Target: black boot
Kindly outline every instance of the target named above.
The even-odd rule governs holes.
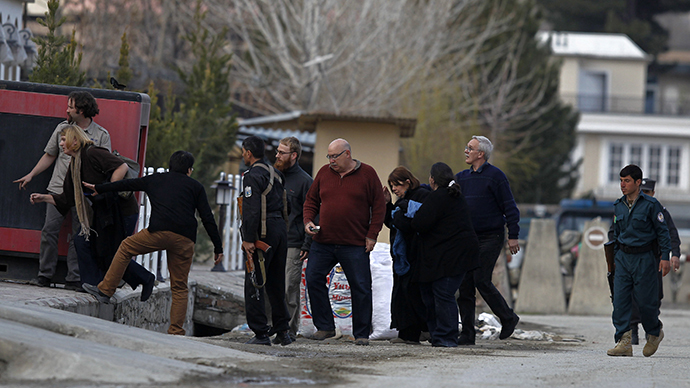
[[[635,324],[631,325],[632,332],[631,339],[631,344],[634,345],[638,345],[639,343],[639,326],[638,324]]]

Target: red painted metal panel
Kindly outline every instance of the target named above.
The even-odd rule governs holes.
[[[100,125],[109,131],[113,150],[117,150],[123,155],[138,161],[144,167],[144,161],[148,128],[141,125],[143,109],[149,109],[140,102],[97,98],[100,114],[93,119]],[[0,112],[34,116],[65,118],[68,100],[66,95],[15,90],[0,90]],[[0,227],[0,250],[39,254],[40,230],[32,230]],[[71,223],[68,218],[61,229],[59,243],[59,255],[67,255],[68,237],[71,233]]]

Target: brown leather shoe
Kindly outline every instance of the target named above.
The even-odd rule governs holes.
[[[324,340],[328,338],[335,337],[336,332],[334,331],[326,331],[318,330],[312,337],[312,339],[317,340]]]

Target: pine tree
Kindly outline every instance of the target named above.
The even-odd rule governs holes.
[[[571,152],[575,146],[576,136],[576,127],[580,116],[569,106],[561,102],[558,93],[561,62],[553,59],[550,45],[541,44],[535,37],[542,19],[533,1],[509,0],[516,15],[516,19],[522,21],[518,30],[506,33],[498,37],[499,43],[513,38],[516,33],[522,35],[521,44],[516,47],[520,61],[516,69],[516,80],[526,79],[528,84],[523,90],[540,90],[541,97],[532,109],[537,115],[526,115],[532,119],[509,122],[504,131],[495,139],[498,156],[503,158],[497,161],[509,178],[516,201],[524,203],[557,203],[563,198],[569,197],[577,181],[578,176],[577,171],[580,161],[571,161]],[[540,87],[530,87],[537,82]]]
[[[485,0],[492,4],[484,9],[484,13],[473,21],[479,35],[492,19],[501,19],[507,15],[511,18],[508,28],[486,40],[474,54],[473,65],[461,73],[444,73],[449,64],[462,59],[450,54],[436,65],[439,70],[433,77],[443,74],[443,83],[430,81],[433,87],[420,96],[409,109],[419,109],[416,137],[403,142],[405,163],[417,176],[425,176],[432,162],[444,161],[456,171],[467,168],[463,151],[464,146],[474,134],[487,136],[494,144],[494,151],[489,161],[503,170],[508,177],[517,202],[556,203],[561,199],[569,196],[577,180],[577,163],[571,163],[570,155],[575,143],[575,132],[578,116],[571,108],[559,101],[558,90],[560,63],[553,60],[548,45],[541,44],[535,37],[541,19],[532,0]],[[468,29],[465,20],[460,20],[458,25]],[[448,33],[452,35],[454,26],[450,24]]]
[[[48,28],[48,36],[32,38],[39,45],[36,66],[28,79],[33,82],[44,83],[59,85],[82,86],[86,78],[85,72],[78,70],[82,59],[82,53],[76,54],[77,46],[74,29],[68,44],[67,39],[63,36],[56,35],[56,30],[67,21],[65,17],[58,17],[59,0],[48,0],[48,11],[45,19],[36,19],[40,24]]]
[[[227,29],[213,35],[204,25],[205,12],[201,12],[200,2],[197,2],[194,19],[195,27],[184,38],[190,43],[193,56],[196,60],[189,71],[178,69],[178,73],[184,86],[184,91],[176,101],[170,92],[166,95],[165,110],[157,119],[152,113],[149,135],[149,146],[147,152],[147,165],[167,165],[170,154],[176,150],[183,149],[193,153],[196,159],[194,177],[207,187],[217,178],[218,168],[227,159],[227,154],[234,145],[237,127],[230,102],[230,83],[229,74],[232,55],[222,52],[227,43]],[[174,109],[179,100],[179,110]],[[150,89],[149,94],[153,95],[155,91]]]
[[[121,39],[120,55],[118,63],[119,67],[116,78],[118,82],[125,85],[129,84],[133,76],[133,72],[129,66],[129,44],[127,38],[127,32],[125,31],[122,36]]]

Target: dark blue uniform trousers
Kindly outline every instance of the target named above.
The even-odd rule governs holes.
[[[628,254],[618,250],[615,259],[614,297],[613,303],[614,307],[612,318],[616,330],[614,339],[617,343],[624,333],[630,330],[633,297],[639,308],[641,322],[647,334],[656,336],[660,334],[661,325],[658,318],[659,309],[658,263],[652,251],[634,254]]]

